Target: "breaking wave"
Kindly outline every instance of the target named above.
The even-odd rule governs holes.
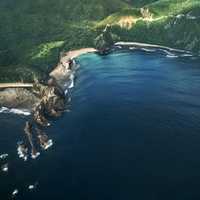
[[[129,49],[130,50],[140,50],[151,53],[159,51],[164,53],[167,58],[176,58],[189,57],[193,58],[196,56],[191,53],[192,52],[182,50],[174,49],[167,48],[151,47],[147,47],[149,46],[145,47],[141,48],[141,47],[130,46]]]
[[[142,48],[140,49],[146,52],[155,52],[156,50],[157,49],[149,48]]]
[[[74,87],[75,83],[75,72],[74,71],[70,74],[69,78],[70,79],[66,81],[64,85],[64,92],[66,96],[67,94],[70,88],[71,89]]]
[[[178,58],[179,56],[174,54],[168,55],[170,54],[166,55],[166,57],[171,58]]]
[[[70,89],[74,87],[74,77],[75,77],[73,73],[70,75],[70,85],[67,87]]]
[[[27,116],[31,115],[31,112],[29,110],[21,109],[12,108],[10,109],[6,107],[1,107],[0,109],[0,113],[11,113],[19,115],[23,115]]]
[[[181,57],[193,57],[193,55],[192,54],[184,53],[186,54],[182,54]]]

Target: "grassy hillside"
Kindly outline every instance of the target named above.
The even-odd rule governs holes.
[[[113,33],[117,34],[124,41],[134,41],[152,43],[170,46],[172,47],[189,50],[200,55],[200,0],[160,0],[149,4],[145,5],[145,11],[141,11],[141,9],[137,8],[125,9],[109,16],[97,24],[97,28],[100,29],[107,24],[111,24],[113,28]]]
[[[22,79],[31,79],[35,76],[43,77],[46,71],[54,65],[57,61],[59,53],[62,49],[69,49],[92,45],[94,36],[92,28],[95,22],[102,19],[106,16],[129,6],[128,4],[119,0],[68,0],[36,0],[32,1],[22,0],[18,1],[14,0],[2,0],[0,3],[0,71],[0,81],[17,80]]]
[[[200,41],[199,37],[200,33],[200,4],[199,0],[72,0],[36,0],[32,1],[22,0],[0,0],[0,81],[3,82],[21,80],[32,80],[35,76],[39,78],[44,78],[48,70],[58,62],[59,53],[62,51],[82,47],[92,46],[94,39],[107,24],[111,24],[113,33],[117,34],[123,41],[136,41],[160,44],[191,50],[200,53]],[[144,6],[145,10],[141,11],[140,7]]]

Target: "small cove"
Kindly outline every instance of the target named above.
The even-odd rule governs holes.
[[[80,56],[77,61],[80,66],[76,72],[75,86],[70,93],[71,100],[70,107],[71,112],[67,112],[60,118],[52,123],[52,127],[48,129],[48,134],[55,141],[55,145],[36,160],[30,160],[25,163],[17,158],[15,149],[17,141],[23,137],[23,126],[27,117],[1,113],[0,118],[1,141],[0,152],[9,154],[9,174],[1,173],[0,184],[0,191],[3,199],[7,199],[7,195],[12,193],[15,188],[19,189],[18,199],[71,199],[75,200],[86,199],[90,200],[115,199],[199,199],[200,195],[198,188],[200,174],[199,170],[200,164],[200,94],[199,90],[200,78],[199,58],[192,57],[168,57],[164,52],[147,52],[139,50],[129,51],[121,50],[103,57],[93,54],[88,54]],[[36,183],[37,181],[39,186],[32,192],[27,190],[28,185]]]

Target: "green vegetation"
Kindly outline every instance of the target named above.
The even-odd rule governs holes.
[[[109,51],[111,46],[114,45],[115,41],[119,40],[118,39],[118,36],[113,34],[112,34],[111,30],[111,26],[107,25],[106,25],[105,29],[103,31],[100,35],[95,38],[94,43],[96,49],[98,49],[98,50],[101,54],[105,54]]]
[[[120,11],[109,16],[97,24],[98,29],[101,27],[105,27],[106,23],[112,25],[112,33],[118,35],[122,41],[133,41],[149,43],[164,45],[169,46],[175,48],[185,49],[194,52],[192,53],[200,54],[200,0],[159,0],[145,5],[143,11],[139,8],[124,9]]]
[[[83,47],[89,47],[93,46],[95,38],[101,34],[107,24],[111,24],[111,35],[117,35],[122,41],[130,41],[145,42],[165,45],[178,48],[190,50],[196,53],[200,53],[200,0],[72,0],[36,0],[32,1],[22,0],[18,1],[14,0],[0,0],[0,81],[4,82],[20,80],[30,81],[35,77],[39,78],[44,78],[49,70],[58,62],[60,52]],[[139,9],[144,6],[143,10]]]
[[[12,0],[0,0],[0,74],[0,81],[3,82],[19,80],[29,80],[33,77],[44,78],[47,71],[55,65],[58,61],[60,51],[84,47],[92,46],[94,38],[96,37],[93,27],[95,23],[111,13],[113,13],[128,7],[128,4],[120,0],[68,0],[36,0],[32,1],[22,0],[18,1]]]

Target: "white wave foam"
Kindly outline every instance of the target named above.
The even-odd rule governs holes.
[[[37,188],[39,183],[37,182],[35,182],[35,183],[28,186],[28,188],[29,190],[33,190]]]
[[[6,152],[5,154],[1,154],[0,157],[0,159],[5,159],[9,156],[8,155]]]
[[[31,115],[31,112],[27,110],[21,109],[12,108],[10,109],[6,107],[1,107],[0,109],[0,113],[11,113],[19,115],[23,115],[27,116]]]
[[[70,75],[70,85],[67,87],[70,89],[74,87],[74,77],[75,77],[73,73]]]
[[[64,87],[64,91],[65,95],[69,92],[68,89],[70,89],[74,87],[74,79],[75,77],[74,72],[70,74],[69,79],[65,82]]]
[[[12,196],[15,196],[19,193],[18,189],[16,189],[12,192]]]
[[[68,90],[67,88],[64,92],[65,96],[67,95],[68,91]]]
[[[181,57],[192,57],[194,55],[190,54],[182,54]]]
[[[0,109],[0,113],[3,113],[8,111],[9,109],[5,107],[1,107]]]
[[[155,49],[145,48],[141,48],[141,50],[148,52],[155,52],[156,50]]]
[[[17,149],[17,153],[19,156],[19,158],[21,158],[25,161],[27,161],[28,157],[28,147],[22,142],[24,141],[21,141],[17,143],[18,145]]]
[[[53,145],[53,141],[51,139],[49,140],[48,141],[44,146],[44,148],[43,146],[44,150],[46,150],[52,146]]]
[[[1,170],[4,172],[8,172],[8,163],[7,163],[5,164],[1,167]]]
[[[177,58],[179,56],[169,51],[164,49],[159,49],[162,50],[165,54],[166,52],[166,57],[171,58]]]
[[[174,55],[174,54],[167,50],[163,49],[161,49],[162,51],[168,55]]]
[[[29,185],[28,188],[30,190],[32,190],[36,187],[33,185]]]
[[[166,55],[166,57],[171,58],[177,58],[179,56],[175,55]]]
[[[35,152],[37,153],[32,154],[34,153],[31,153],[31,158],[34,159],[36,159],[39,155],[40,157],[40,152]]]

